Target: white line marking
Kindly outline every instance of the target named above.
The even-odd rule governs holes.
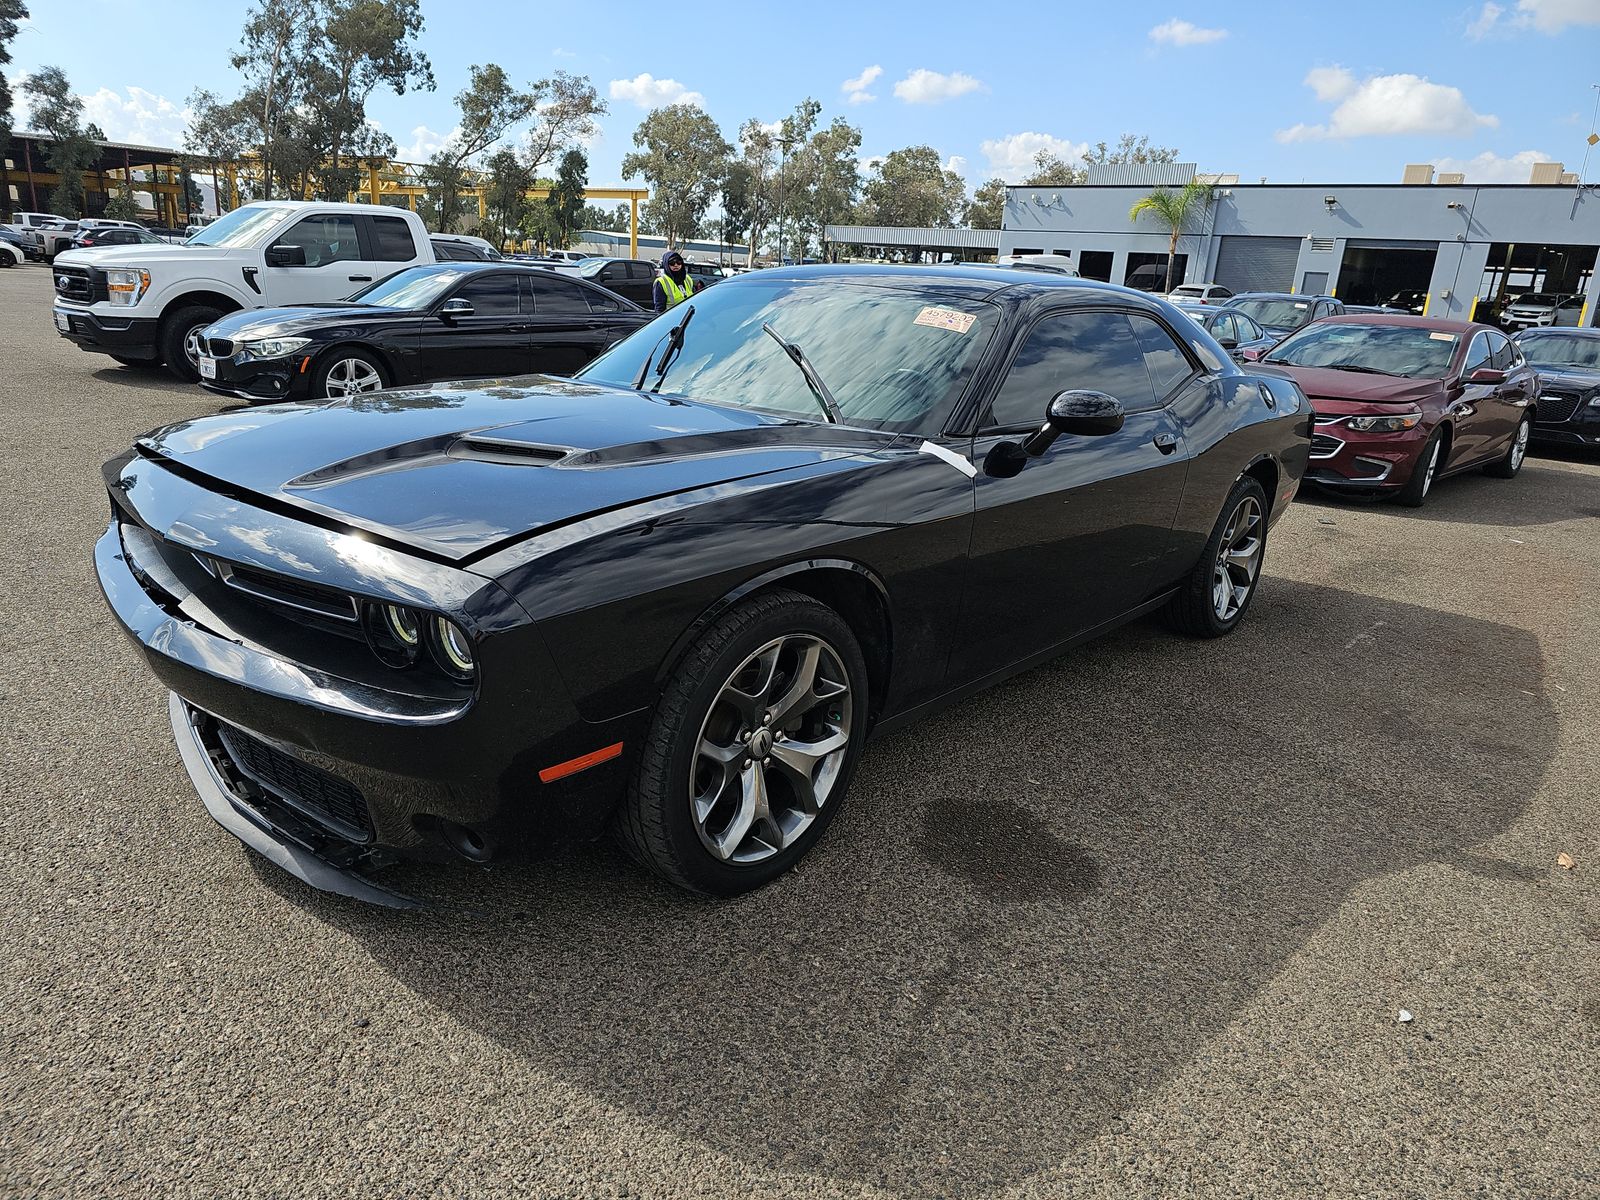
[[[1358,642],[1374,640],[1373,634],[1387,623],[1380,619],[1368,628],[1351,639],[1342,648],[1347,651],[1354,647]]]

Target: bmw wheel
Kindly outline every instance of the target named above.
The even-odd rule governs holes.
[[[318,367],[313,383],[313,395],[317,398],[337,399],[361,393],[382,390],[386,385],[383,367],[371,354],[353,349],[342,349],[331,354]]]
[[[864,737],[867,706],[866,669],[856,638],[838,613],[795,591],[774,591],[740,605],[712,624],[680,661],[656,710],[630,789],[615,822],[620,841],[633,856],[674,885],[711,895],[731,895],[753,890],[787,870],[815,844],[843,801]]]

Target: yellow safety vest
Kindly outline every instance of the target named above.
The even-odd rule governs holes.
[[[658,277],[668,298],[668,308],[675,306],[694,293],[694,279],[686,270],[683,288],[679,286],[670,274],[664,272]]]

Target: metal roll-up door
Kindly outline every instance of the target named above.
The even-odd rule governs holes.
[[[1229,235],[1220,237],[1215,282],[1236,292],[1261,291],[1289,291],[1292,287],[1301,244],[1300,238]]]

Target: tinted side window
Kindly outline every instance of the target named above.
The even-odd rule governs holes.
[[[614,295],[603,292],[596,288],[585,287],[582,290],[591,311],[597,313],[608,313],[621,311],[621,303]]]
[[[1225,312],[1217,315],[1210,324],[1209,331],[1213,337],[1220,341],[1227,339],[1238,340],[1239,336],[1234,314]]]
[[[377,261],[408,262],[416,257],[416,246],[408,223],[399,217],[372,217]]]
[[[1264,332],[1258,324],[1246,314],[1240,313],[1233,313],[1242,341],[1256,340],[1266,336]]]
[[[1510,371],[1515,364],[1514,360],[1515,352],[1509,340],[1500,334],[1492,333],[1486,335],[1488,339],[1491,358],[1489,363],[1493,368],[1504,371]]]
[[[1060,391],[1072,389],[1097,390],[1115,397],[1130,411],[1150,409],[1155,403],[1144,351],[1125,313],[1087,311],[1051,315],[1042,319],[1026,337],[993,404],[989,425],[999,427],[1041,425],[1048,402]]]
[[[461,287],[455,294],[455,298],[464,299],[473,305],[476,317],[513,316],[519,313],[518,294],[518,279],[515,275],[495,274],[472,279]]]
[[[627,278],[627,265],[622,263],[609,263],[595,275],[599,282],[603,284],[611,284]]]
[[[360,260],[360,255],[354,218],[343,214],[311,216],[302,219],[277,239],[276,244],[298,245],[305,250],[305,267],[316,267],[335,262]]]
[[[1468,349],[1462,372],[1464,376],[1489,365],[1490,361],[1490,355],[1486,333],[1479,332],[1473,339]]]
[[[1130,319],[1143,349],[1145,361],[1157,401],[1163,400],[1185,379],[1194,372],[1194,367],[1168,331],[1157,322],[1149,317],[1134,315]]]
[[[590,306],[584,295],[585,289],[576,282],[550,274],[523,276],[533,297],[533,312],[542,315],[575,314],[589,314]]]

